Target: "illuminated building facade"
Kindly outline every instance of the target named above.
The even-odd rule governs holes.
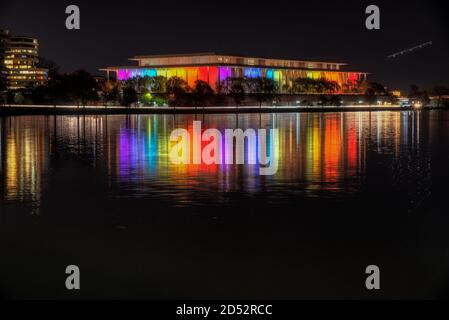
[[[109,67],[101,70],[107,72],[109,78],[111,73],[115,74],[117,80],[122,81],[137,77],[151,77],[162,76],[168,78],[176,76],[182,78],[192,87],[197,79],[207,82],[212,88],[217,89],[217,85],[228,78],[237,77],[245,77],[249,78],[266,77],[276,81],[282,93],[288,93],[293,84],[294,80],[298,78],[323,79],[337,82],[341,88],[355,86],[356,82],[366,80],[367,73],[341,70],[345,63],[290,60],[223,55],[212,53],[198,53],[200,54],[180,55],[139,56],[129,59],[137,62],[137,66]]]
[[[7,72],[4,61],[5,57],[5,54],[8,46],[9,40],[9,32],[6,30],[0,28],[0,82],[4,83],[6,85],[7,76]]]
[[[7,87],[11,90],[23,89],[44,84],[47,78],[47,70],[43,68],[38,68],[39,59],[38,52],[38,43],[37,39],[23,36],[10,36],[8,44],[6,48],[4,62],[7,72]]]

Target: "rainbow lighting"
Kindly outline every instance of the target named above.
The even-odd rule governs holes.
[[[132,78],[141,77],[151,77],[162,76],[168,78],[176,76],[182,78],[192,87],[198,79],[207,82],[212,88],[217,89],[217,85],[228,78],[235,77],[245,77],[250,78],[265,77],[273,79],[278,83],[281,94],[286,86],[291,86],[294,80],[298,78],[323,79],[336,82],[341,86],[351,86],[358,81],[366,80],[368,73],[362,72],[343,71],[342,67],[347,64],[332,62],[319,62],[296,60],[290,60],[223,55],[212,53],[200,53],[184,55],[163,55],[137,56],[129,60],[137,61],[137,66],[128,66],[110,67],[100,70],[106,72],[109,79],[112,72],[118,81],[125,81]]]

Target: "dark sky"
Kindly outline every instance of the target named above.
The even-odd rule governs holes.
[[[107,66],[129,64],[126,58],[141,54],[157,54],[203,52],[217,52],[280,58],[330,60],[349,63],[348,69],[373,73],[370,79],[403,89],[414,83],[424,87],[440,84],[449,85],[449,12],[443,1],[427,0],[372,1],[336,0],[298,1],[272,1],[268,2],[248,0],[204,1],[181,1],[127,0],[120,1],[88,0],[0,0],[0,25],[14,33],[38,37],[41,43],[40,52],[43,57],[57,62],[65,72],[83,68],[100,75],[98,68]],[[69,31],[65,29],[65,7],[71,4],[77,4],[81,10],[81,31]],[[365,27],[365,7],[370,4],[377,4],[381,10],[381,31],[368,31]],[[396,52],[428,41],[432,41],[434,45],[388,61],[385,56]]]

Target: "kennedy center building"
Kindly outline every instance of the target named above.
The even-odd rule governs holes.
[[[293,81],[298,78],[323,79],[337,82],[341,88],[354,86],[360,81],[366,80],[367,73],[348,71],[343,70],[346,63],[290,60],[267,58],[247,57],[231,55],[223,55],[212,53],[198,53],[200,54],[177,55],[159,55],[139,56],[129,59],[137,62],[137,66],[124,66],[110,67],[101,70],[107,72],[108,79],[113,73],[118,81],[123,81],[137,77],[151,77],[162,76],[168,78],[176,76],[182,78],[192,87],[197,79],[207,82],[212,88],[216,89],[217,85],[228,78],[237,77],[246,77],[250,78],[261,77],[271,78],[277,82],[281,91],[287,93],[288,87],[292,85]]]

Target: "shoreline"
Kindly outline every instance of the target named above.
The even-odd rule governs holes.
[[[0,116],[29,115],[95,115],[102,114],[106,115],[133,114],[200,114],[253,113],[290,113],[299,112],[303,113],[310,112],[362,112],[397,111],[429,110],[438,108],[427,107],[420,109],[405,108],[398,105],[387,106],[369,105],[335,107],[329,106],[319,107],[315,106],[291,107],[261,107],[256,106],[234,107],[207,107],[203,108],[183,107],[172,108],[166,107],[140,107],[136,108],[118,107],[110,107],[88,106],[84,107],[68,106],[59,106],[19,105],[21,106],[14,105],[10,106],[0,106]]]

